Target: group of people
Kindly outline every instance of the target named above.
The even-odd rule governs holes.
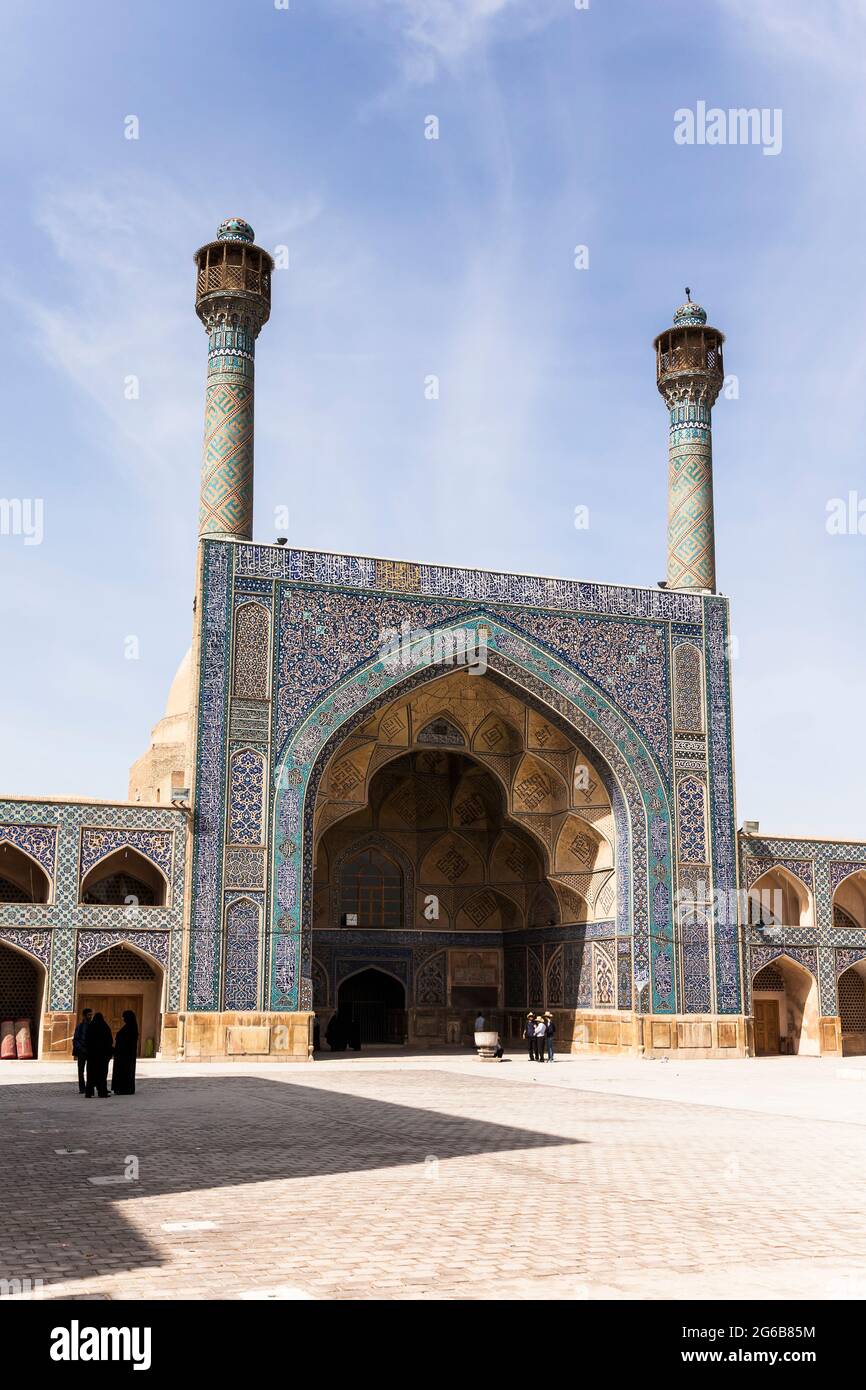
[[[530,1061],[542,1062],[554,1062],[554,1052],[555,1023],[553,1015],[549,1010],[542,1014],[528,1013],[523,1035],[528,1044],[528,1057]]]
[[[138,1033],[137,1017],[131,1009],[122,1013],[123,1024],[114,1037],[102,1013],[83,1009],[81,1020],[76,1027],[73,1038],[73,1056],[77,1062],[79,1093],[87,1097],[109,1097],[108,1070],[110,1059],[114,1058],[110,1091],[116,1094],[134,1094]]]

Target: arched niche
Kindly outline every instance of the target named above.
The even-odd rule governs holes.
[[[813,896],[804,882],[783,865],[774,865],[761,874],[754,882],[749,890],[749,920],[753,925],[814,926]]]
[[[83,904],[116,907],[133,906],[140,907],[166,906],[168,883],[161,871],[151,861],[131,846],[121,846],[92,866],[81,882],[79,901]]]
[[[0,903],[48,903],[51,896],[51,884],[47,875],[37,861],[17,846],[7,840],[0,842]]]

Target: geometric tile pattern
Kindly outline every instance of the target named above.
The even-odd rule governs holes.
[[[261,845],[264,839],[263,822],[265,783],[265,760],[262,755],[248,748],[232,755],[230,766],[229,812],[229,843],[236,845]]]
[[[431,956],[424,964],[417,969],[415,979],[415,1003],[420,1006],[444,1006],[447,999],[446,954],[443,950]]]
[[[77,969],[100,953],[128,942],[154,958],[166,969],[168,969],[170,941],[168,933],[152,931],[86,931],[77,933]]]
[[[50,880],[53,879],[56,850],[57,831],[55,827],[36,826],[8,823],[0,825],[0,843],[8,842],[25,852],[40,865]]]
[[[720,900],[736,906],[735,887],[737,880],[731,713],[730,699],[729,616],[727,600],[709,596],[704,602],[706,641],[705,679],[707,707],[712,882],[710,886]],[[713,924],[715,955],[716,1011],[721,1014],[741,1012],[744,1006],[743,998],[739,926],[735,910],[718,917]]]
[[[171,882],[173,843],[174,835],[167,831],[158,831],[115,829],[110,830],[83,828],[81,840],[81,860],[80,871],[82,879],[94,865],[119,848],[131,848],[156,865],[169,883]]]
[[[264,849],[257,847],[234,846],[227,847],[226,856],[225,881],[227,888],[256,889],[263,889],[265,885]]]
[[[713,513],[711,407],[705,401],[673,405],[670,410],[669,461],[669,504],[667,584],[670,589],[690,588],[715,590],[715,562]]]
[[[684,862],[707,863],[706,827],[705,822],[705,797],[703,784],[697,778],[688,777],[680,780],[677,789],[677,799],[679,823],[679,859]]]
[[[420,565],[411,593],[435,597],[499,603],[544,609],[700,624],[703,616],[702,599],[699,595],[594,583],[434,565]],[[380,585],[376,568],[381,562],[372,558],[282,547],[241,544],[236,547],[237,576],[250,576],[383,593],[389,586]]]
[[[684,1013],[707,1013],[712,1012],[709,959],[709,928],[706,916],[699,911],[693,911],[680,927],[683,961],[684,989]]]
[[[220,1006],[220,941],[222,914],[223,830],[225,813],[224,786],[226,775],[226,737],[230,638],[229,575],[232,547],[206,542],[204,549],[204,570],[202,578],[202,601],[203,613],[200,663],[197,741],[197,832],[194,838],[192,899],[190,906],[189,975],[187,983],[187,1006],[192,1010],[217,1010]]]
[[[258,603],[244,602],[236,609],[235,618],[234,671],[233,694],[238,700],[266,700],[268,695],[268,683],[270,644],[270,610]]]
[[[608,950],[604,949],[601,943],[593,943],[592,949],[594,960],[594,1007],[599,1008],[614,1008],[616,1004],[616,979],[613,961]]]
[[[200,672],[199,814],[192,910],[190,1007],[220,1007],[223,870],[229,752],[267,752],[267,742],[230,750],[226,739],[228,643],[235,603],[247,595],[281,614],[273,636],[258,640],[257,693],[267,695],[275,671],[270,737],[274,769],[261,833],[275,872],[265,938],[268,943],[268,1007],[291,1009],[310,982],[312,934],[300,924],[308,921],[310,802],[318,783],[318,758],[327,755],[401,684],[401,691],[430,677],[424,670],[388,672],[376,661],[381,629],[483,624],[493,633],[493,678],[516,683],[547,720],[551,707],[615,773],[617,839],[630,850],[616,880],[616,931],[623,936],[617,992],[620,1008],[631,993],[631,972],[650,975],[655,1009],[670,1012],[683,1007],[682,951],[673,943],[670,792],[674,746],[670,652],[688,642],[700,660],[700,641],[706,639],[707,720],[702,710],[700,673],[679,692],[684,724],[708,728],[708,746],[699,738],[686,756],[709,776],[709,825],[704,814],[703,850],[709,898],[716,887],[732,891],[736,880],[727,648],[727,600],[688,593],[629,589],[433,566],[400,567],[353,556],[206,541]],[[742,1008],[737,925],[709,923],[720,1012]],[[692,998],[714,989],[698,947],[689,954]],[[685,792],[686,853],[697,854],[701,828]],[[239,866],[232,859],[232,878],[240,889]]]
[[[5,941],[16,946],[21,950],[41,962],[47,969],[50,961],[51,947],[51,932],[47,930],[37,930],[2,928],[0,932],[0,941]]]
[[[240,898],[230,903],[226,912],[225,959],[223,1006],[227,1010],[255,1010],[258,1005],[258,963],[261,908],[249,898]]]
[[[0,932],[45,963],[47,947],[50,951],[50,970],[46,1007],[54,1011],[71,1011],[74,1005],[76,944],[78,933],[102,933],[111,944],[143,938],[154,944],[143,948],[156,955],[168,972],[167,1008],[176,1010],[180,1004],[181,974],[181,936],[187,827],[186,813],[176,808],[49,800],[25,801],[0,801],[0,823],[12,832],[3,834],[26,849],[28,837],[33,835],[32,847],[43,844],[45,831],[57,845],[51,872],[55,888],[49,904],[0,904]],[[133,919],[124,907],[79,903],[80,860],[91,866],[103,853],[125,845],[136,849],[155,864],[168,880],[165,906],[141,909]]]
[[[805,884],[810,891],[814,891],[813,872],[813,866],[811,860],[781,859],[749,857],[746,863],[747,872],[745,882],[746,888],[751,888],[757,879],[773,868],[783,867]]]
[[[703,655],[693,643],[683,643],[675,647],[674,654],[675,683],[674,688],[675,725],[678,732],[704,733],[701,668]]]
[[[776,865],[783,866],[798,877],[813,893],[815,927],[750,927],[746,929],[746,938],[752,952],[763,946],[800,960],[800,953],[809,952],[809,961],[817,960],[817,966],[803,961],[818,976],[822,1016],[838,1016],[837,975],[849,951],[852,960],[866,957],[866,930],[855,926],[834,926],[833,895],[839,884],[852,873],[866,868],[866,843],[800,839],[792,837],[740,836],[741,880],[744,885],[753,883],[759,874]]]
[[[669,926],[672,899],[670,861],[670,819],[665,795],[652,762],[635,735],[609,705],[565,667],[485,617],[484,624],[488,629],[488,673],[503,670],[524,697],[537,687],[579,734],[585,728],[596,749],[600,749],[607,761],[619,762],[634,801],[633,822],[638,828],[649,818],[652,831],[648,843],[636,835],[633,854],[634,865],[646,864],[651,850],[653,862],[652,891],[647,902],[646,881],[636,868],[634,901],[639,932],[636,951],[647,954],[651,939],[640,921],[647,910],[660,929],[652,935],[654,994],[660,1011],[674,1010],[674,973]],[[301,847],[309,844],[309,836],[299,836],[307,787],[313,768],[350,730],[349,715],[368,717],[374,707],[370,695],[383,702],[392,697],[398,677],[377,661],[360,676],[343,682],[319,705],[314,707],[280,755],[280,765],[293,776],[290,786],[279,772],[278,820],[287,817],[285,828],[278,823],[275,916],[278,929],[294,931],[300,947],[300,911],[310,874],[309,857]],[[429,679],[429,672],[422,667],[411,679]],[[291,857],[283,855],[282,844],[291,844]],[[405,678],[400,684],[401,692],[408,687]],[[270,1007],[280,1007],[273,996]]]
[[[278,680],[276,695],[277,745],[281,744],[319,696],[324,696],[340,680],[366,664],[381,646],[380,633],[408,621],[412,628],[432,630],[470,621],[479,613],[478,605],[364,593],[333,593],[304,586],[283,586],[280,592]],[[668,782],[671,774],[670,683],[668,648],[664,630],[658,623],[615,621],[592,616],[485,605],[483,612],[526,637],[585,678],[616,703],[654,753]]]
[[[250,339],[250,375],[224,372],[209,379],[206,391],[205,427],[202,461],[199,526],[199,534],[227,534],[249,539],[252,533],[254,383],[252,377],[252,356],[255,341]]]

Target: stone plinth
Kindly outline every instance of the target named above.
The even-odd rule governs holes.
[[[225,1060],[283,1062],[306,1062],[312,1060],[312,1013],[245,1012],[179,1013],[175,1029],[164,1028],[164,1055],[174,1055],[178,1061]],[[175,1033],[173,1054],[169,1052],[168,1034],[171,1030]]]

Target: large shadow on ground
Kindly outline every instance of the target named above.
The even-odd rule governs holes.
[[[190,1193],[189,1216],[201,1215],[195,1192],[228,1186],[310,1178],[424,1164],[425,1160],[543,1149],[582,1142],[530,1128],[537,1111],[524,1129],[433,1109],[417,1108],[353,1093],[344,1088],[362,1080],[332,1073],[327,1085],[308,1086],[297,1081],[238,1076],[143,1078],[135,1096],[85,1100],[78,1095],[72,1073],[68,1083],[4,1084],[0,1089],[0,1182],[2,1193],[0,1279],[43,1279],[48,1297],[51,1284],[161,1265],[164,1255],[123,1214],[127,1203],[161,1194]],[[443,1104],[471,1104],[479,1095],[480,1079],[448,1077]],[[137,1180],[94,1186],[90,1177],[121,1177],[132,1158],[137,1164]],[[86,1154],[57,1155],[57,1149],[86,1149]],[[426,1085],[436,1087],[435,1074],[426,1073]],[[171,1219],[184,1219],[174,1206]]]

